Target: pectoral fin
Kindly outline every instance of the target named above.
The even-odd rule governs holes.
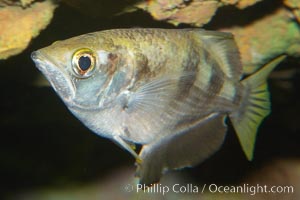
[[[141,178],[139,183],[149,185],[159,180],[163,172],[167,170],[175,169],[193,166],[201,162],[210,156],[218,150],[222,144],[224,139],[227,128],[224,122],[224,115],[214,114],[210,114],[207,118],[203,119],[195,129],[170,136],[166,138],[148,145],[144,145],[140,154],[140,157],[142,161],[139,165],[137,171],[137,176]]]

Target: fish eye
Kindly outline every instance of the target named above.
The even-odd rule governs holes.
[[[87,48],[77,50],[73,55],[72,60],[72,68],[76,75],[80,78],[86,78],[92,75],[94,71],[96,63],[96,58],[95,54],[92,50]]]

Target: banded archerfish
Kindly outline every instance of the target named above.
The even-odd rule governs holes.
[[[217,151],[222,145],[227,129],[224,119],[229,118],[232,123],[246,157],[252,161],[257,130],[262,121],[270,112],[270,102],[266,79],[275,66],[283,60],[285,56],[280,56],[250,76],[243,78],[242,66],[238,50],[232,34],[198,29],[117,29],[91,33],[56,42],[49,46],[32,53],[32,57],[37,67],[47,78],[56,92],[61,98],[72,113],[86,126],[98,135],[109,138],[119,144],[136,158],[138,166],[137,171],[141,183],[149,185],[159,180],[164,171],[193,166],[203,161]],[[139,144],[143,147],[139,153],[135,151],[135,144]]]

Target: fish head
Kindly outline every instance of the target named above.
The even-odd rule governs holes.
[[[130,81],[132,73],[132,66],[126,50],[114,46],[109,38],[102,37],[92,34],[88,34],[79,36],[62,41],[58,41],[49,46],[33,52],[31,56],[37,67],[45,76],[56,92],[62,99],[69,108],[84,110],[89,110],[102,109],[112,103],[117,95]]]

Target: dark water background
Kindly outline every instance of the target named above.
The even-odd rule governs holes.
[[[130,155],[111,142],[94,134],[86,128],[72,115],[68,111],[60,99],[50,87],[36,87],[33,83],[40,74],[30,59],[30,53],[35,50],[48,45],[55,41],[69,38],[76,35],[112,28],[137,27],[150,27],[173,28],[168,24],[154,21],[149,15],[141,11],[111,18],[91,18],[66,5],[62,4],[57,9],[52,23],[37,38],[33,40],[28,49],[19,55],[0,62],[1,77],[0,82],[1,93],[0,104],[0,126],[1,130],[0,147],[0,194],[15,193],[33,188],[64,185],[73,183],[90,182],[106,175],[123,166],[133,166],[134,160]],[[266,162],[278,158],[300,158],[300,97],[300,76],[299,71],[294,76],[286,80],[270,79],[270,87],[272,98],[272,114],[264,122],[259,131],[255,153],[255,158],[253,162],[248,162],[243,154],[232,128],[229,131],[222,149],[204,163],[194,168],[186,170],[188,176],[196,181],[223,183],[233,183],[243,179],[246,175],[259,168]],[[299,60],[290,58],[277,68],[277,71],[288,69],[299,69]],[[282,83],[289,84],[287,88],[281,87]]]

